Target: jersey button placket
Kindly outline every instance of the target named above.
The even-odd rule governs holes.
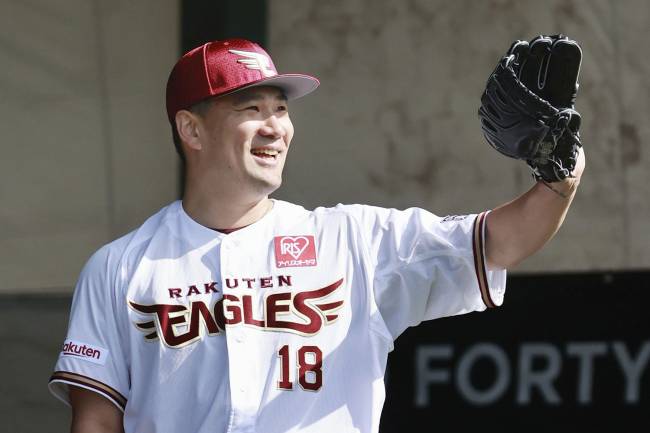
[[[254,407],[249,407],[252,399],[247,394],[248,360],[246,355],[244,330],[243,326],[234,325],[227,328],[226,333],[232,408],[233,412],[233,419],[232,432],[244,432],[253,431],[254,427]],[[236,241],[227,238],[222,241],[221,250],[221,266],[223,279],[229,278],[234,281],[241,277],[238,256],[239,249]],[[229,288],[224,284],[224,293],[230,292],[237,296],[241,287]]]

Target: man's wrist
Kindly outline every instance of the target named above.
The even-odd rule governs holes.
[[[538,182],[560,197],[567,199],[573,195],[577,188],[580,182],[579,178],[570,177],[561,181],[550,183],[540,179]]]

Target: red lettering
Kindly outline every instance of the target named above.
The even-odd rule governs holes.
[[[234,288],[238,287],[238,279],[235,279],[234,281],[234,285],[230,285],[232,284],[229,278],[226,278],[226,286],[229,288]]]
[[[281,322],[286,328],[310,335],[316,333],[322,326],[322,319],[320,315],[309,306],[304,303],[304,298],[297,298],[297,295],[293,301],[294,308],[301,314],[308,319],[308,323],[306,324],[290,322]]]
[[[169,304],[141,305],[130,301],[130,306],[138,312],[157,316],[157,321],[152,320],[134,323],[137,328],[146,333],[144,339],[153,340],[159,337],[168,347],[180,347],[192,343],[203,335],[205,329],[209,335],[217,334],[228,325],[236,325],[241,323],[261,328],[292,331],[305,335],[313,335],[320,331],[324,325],[333,322],[339,315],[333,312],[344,304],[343,300],[319,303],[319,299],[327,297],[341,286],[343,278],[330,285],[313,291],[271,293],[262,301],[261,297],[249,295],[239,297],[231,294],[226,294],[210,308],[202,301],[193,302],[188,306]],[[63,351],[100,359],[102,352],[93,348],[66,342],[63,346]],[[204,283],[206,293],[218,292],[215,282]],[[272,277],[264,277],[259,279],[262,287],[272,286]],[[290,277],[279,276],[278,280],[281,285],[291,285]],[[188,294],[201,294],[196,286],[189,286]],[[170,288],[170,297],[179,297],[178,288]],[[255,279],[242,279],[250,288]],[[254,303],[259,310],[260,318],[255,317]],[[232,281],[226,280],[227,286],[232,287]],[[279,320],[283,316],[291,320]],[[180,330],[186,331],[179,335]]]
[[[217,283],[216,282],[213,282],[209,283],[204,283],[204,289],[205,289],[204,293],[208,294],[209,293],[218,293],[218,289],[215,287]]]
[[[186,333],[192,336],[196,336],[200,335],[199,324],[201,318],[206,325],[209,334],[217,334],[219,331],[217,325],[208,308],[204,303],[199,301],[200,302],[193,302],[191,311],[189,331]]]
[[[170,288],[168,289],[170,298],[180,298],[181,296],[182,289],[180,288]]]
[[[100,357],[100,351],[89,348],[88,347],[84,345],[83,348],[85,349],[83,353],[86,356],[93,358],[99,359]]]
[[[301,292],[295,295],[293,299],[293,305],[296,310],[309,319],[309,323],[305,324],[297,323],[292,323],[289,328],[305,334],[313,334],[319,331],[322,326],[322,316],[305,302],[312,299],[325,297],[337,289],[342,283],[344,279],[341,279],[336,282],[319,290]]]
[[[264,321],[260,320],[254,319],[253,315],[252,306],[252,297],[249,295],[243,295],[242,298],[244,314],[244,323],[247,324],[260,327],[264,327]]]
[[[189,296],[193,294],[197,294],[196,295],[200,294],[199,290],[198,289],[195,285],[191,285],[190,287],[189,285],[189,289],[187,293],[187,296]]]
[[[289,390],[293,389],[292,383],[289,378],[289,345],[285,345],[278,351],[278,355],[281,359],[281,378],[278,382],[278,389]]]
[[[224,299],[223,298],[218,301],[217,301],[213,307],[213,314],[218,327],[223,330],[225,330],[225,318],[223,308]],[[223,295],[226,296],[230,296],[228,295]]]
[[[222,303],[224,307],[221,311],[220,315],[223,315],[223,323],[229,325],[233,325],[241,322],[242,318],[241,310],[238,305],[226,304],[226,301],[239,302],[239,298],[233,295],[224,294]],[[232,315],[229,317],[225,316],[225,310]]]
[[[176,336],[174,330],[174,326],[186,323],[185,314],[176,314],[187,312],[187,307],[180,305],[159,304],[151,305],[140,305],[130,301],[130,305],[139,312],[150,314],[156,314],[160,327],[161,337],[166,344],[171,347],[176,347],[188,343],[190,340],[188,333],[180,336]]]
[[[285,286],[283,285],[292,286],[291,280],[291,276],[290,275],[284,276],[285,275],[281,275],[279,276],[278,277],[278,282],[280,287]]]
[[[312,391],[318,391],[322,386],[322,351],[316,346],[302,346],[298,352],[298,365],[299,369],[298,373],[300,386],[304,389]],[[308,361],[306,355],[307,353],[311,353],[315,356],[313,362]],[[313,382],[309,382],[307,378],[307,373],[309,372],[313,373]]]
[[[247,283],[247,286],[250,290],[252,287],[252,283],[257,279],[253,278],[243,278],[241,279]]]
[[[277,320],[278,313],[288,312],[290,308],[289,304],[283,303],[291,300],[291,292],[284,292],[280,293],[275,293],[268,296],[266,300],[267,328],[288,328],[292,322],[283,321]]]

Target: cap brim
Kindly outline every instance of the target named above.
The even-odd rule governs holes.
[[[299,74],[282,74],[270,77],[254,82],[233,90],[227,93],[234,93],[238,91],[254,87],[267,86],[271,86],[281,88],[288,100],[293,100],[304,96],[316,90],[320,83],[318,79],[309,75]]]

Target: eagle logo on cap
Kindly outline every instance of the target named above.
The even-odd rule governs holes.
[[[271,64],[269,58],[263,54],[253,52],[237,50],[229,50],[229,52],[245,58],[243,58],[236,61],[245,65],[248,69],[261,71],[264,77],[270,77],[278,74],[271,68]]]

